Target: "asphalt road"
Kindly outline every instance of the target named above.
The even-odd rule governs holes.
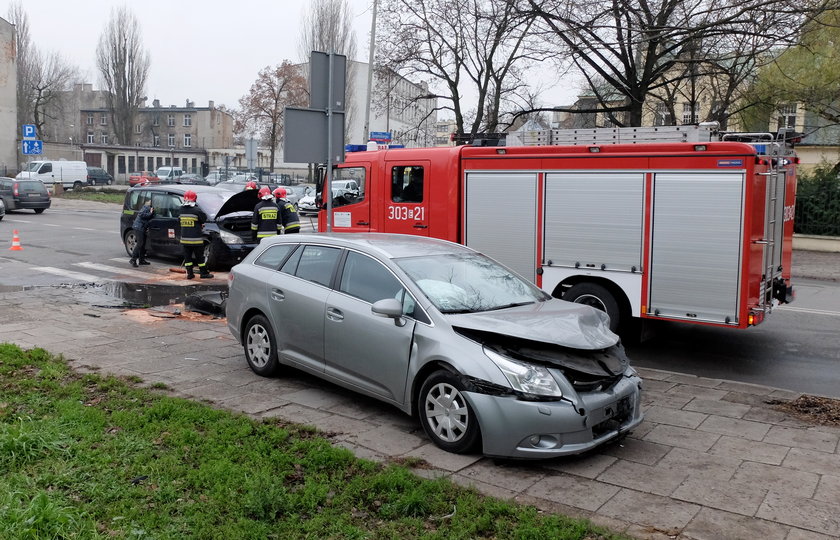
[[[694,374],[700,376],[767,385],[813,394],[840,398],[840,282],[800,279],[794,281],[798,297],[792,305],[777,307],[767,321],[746,331],[672,323],[657,324],[653,338],[627,346],[632,362],[636,365]],[[9,213],[0,223],[0,291],[28,286],[43,286],[103,281],[130,267],[119,234],[120,209],[116,205],[55,199],[53,207],[39,215],[26,211]],[[18,229],[23,251],[10,251],[13,229]],[[173,259],[153,259],[152,269],[161,265],[178,265]],[[303,217],[304,231],[311,230],[314,221]]]

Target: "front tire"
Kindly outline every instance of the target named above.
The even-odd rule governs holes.
[[[124,237],[124,245],[127,253],[129,257],[133,256],[134,250],[137,244],[137,238],[136,233],[133,229],[129,229],[126,233]]]
[[[38,209],[33,209],[36,214],[40,214],[44,212],[46,210],[43,208],[36,208]]]
[[[468,403],[464,394],[465,386],[455,374],[445,370],[440,370],[431,374],[423,384],[418,397],[417,408],[422,426],[429,437],[437,446],[449,452],[461,454],[473,451],[480,443],[481,435],[477,417]]]
[[[609,290],[602,286],[594,283],[580,283],[571,287],[563,296],[563,300],[588,305],[606,313],[609,317],[610,321],[609,327],[612,332],[617,333],[623,321],[621,319],[621,311],[618,302]]]
[[[73,185],[73,188],[74,190],[78,190],[82,188],[82,183],[79,181],[75,181]]]
[[[206,267],[210,270],[218,270],[220,261],[220,251],[219,247],[215,245],[214,241],[211,240],[204,243],[204,259]]]
[[[278,359],[275,338],[270,322],[263,315],[256,315],[249,320],[245,328],[242,341],[244,352],[249,366],[256,374],[266,377],[273,376],[278,372],[280,367]]]

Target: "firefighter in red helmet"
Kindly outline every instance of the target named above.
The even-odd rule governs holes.
[[[281,187],[277,187],[273,192],[279,212],[284,234],[298,233],[300,230],[300,222],[296,207],[286,199],[287,192],[285,188]]]
[[[256,182],[254,181],[248,181],[245,186],[244,190],[256,190],[258,187]]]
[[[280,234],[282,227],[279,217],[280,212],[277,205],[274,200],[269,187],[261,187],[258,193],[260,200],[255,207],[253,212],[251,228],[255,233],[257,240],[274,235]]]
[[[187,272],[187,279],[193,279],[195,275],[193,266],[197,264],[199,271],[199,277],[203,279],[214,278],[213,274],[209,273],[204,258],[204,247],[203,226],[207,219],[206,214],[196,205],[197,195],[193,190],[187,190],[183,196],[184,202],[180,209],[179,219],[181,236],[180,241],[183,251],[185,260],[184,264]]]

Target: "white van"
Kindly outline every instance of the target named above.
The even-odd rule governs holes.
[[[178,167],[173,167],[168,166],[164,167],[157,168],[156,174],[162,183],[172,183],[176,182],[179,177],[183,175],[183,170]]]
[[[26,179],[39,180],[49,187],[56,183],[60,183],[65,188],[80,188],[87,185],[87,164],[83,161],[78,161],[58,160],[54,161],[48,160],[40,160],[30,162],[25,170],[19,173],[15,179]]]

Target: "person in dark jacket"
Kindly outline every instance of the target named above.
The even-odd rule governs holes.
[[[199,277],[203,279],[214,278],[213,274],[209,273],[204,258],[204,249],[203,226],[207,219],[206,214],[196,206],[197,194],[191,190],[184,192],[184,202],[180,209],[180,230],[181,236],[180,241],[183,251],[185,260],[184,264],[187,272],[187,280],[195,277],[193,266],[197,264],[199,271]]]
[[[151,264],[146,259],[146,236],[149,226],[149,222],[154,216],[154,209],[151,205],[151,201],[147,201],[141,209],[137,213],[132,227],[135,233],[136,243],[131,255],[130,262],[133,267],[140,265],[146,265]]]
[[[251,228],[255,233],[257,240],[267,237],[277,235],[282,231],[282,227],[280,217],[280,211],[268,187],[262,187],[258,194],[261,200],[256,205],[253,212]]]
[[[300,222],[298,212],[294,205],[285,199],[287,192],[285,188],[279,187],[274,190],[273,194],[276,200],[276,204],[280,213],[280,218],[284,234],[300,233]]]

